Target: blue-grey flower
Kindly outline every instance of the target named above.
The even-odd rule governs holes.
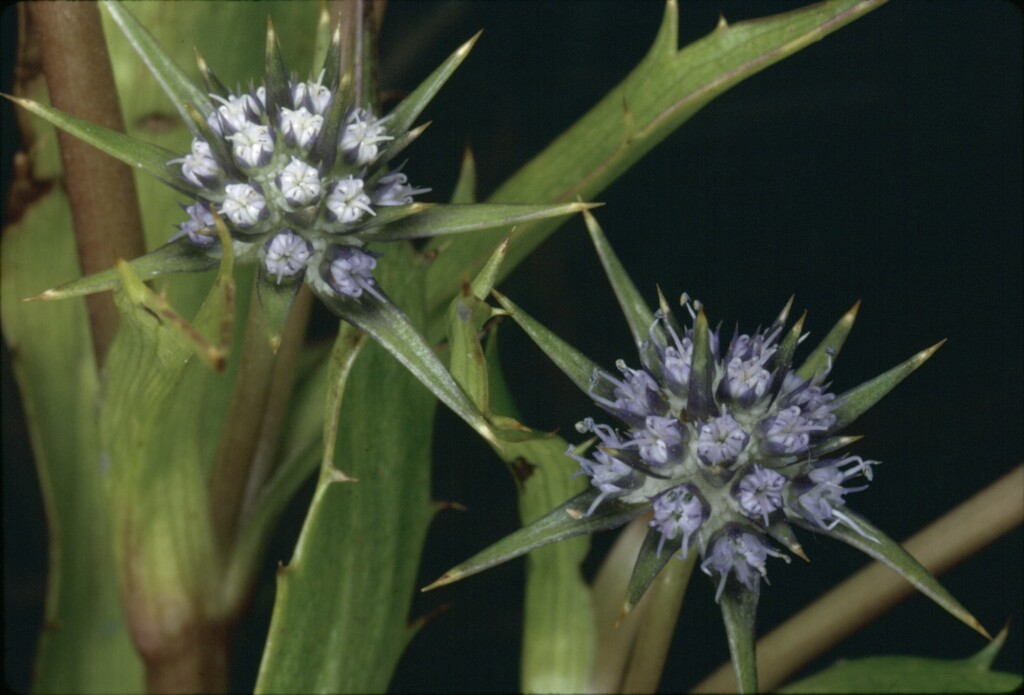
[[[275,349],[293,298],[303,282],[335,313],[384,341],[389,332],[375,329],[383,312],[391,329],[407,320],[391,302],[373,274],[381,252],[367,246],[493,228],[579,212],[586,204],[539,205],[489,204],[436,205],[415,200],[432,189],[411,183],[398,157],[426,128],[413,123],[470,51],[477,37],[465,43],[385,116],[377,111],[375,89],[364,80],[367,56],[342,42],[341,28],[317,35],[324,57],[314,74],[302,77],[287,71],[273,26],[268,20],[266,61],[248,86],[228,90],[200,56],[197,67],[203,82],[194,84],[123,5],[111,2],[104,5],[184,117],[193,137],[186,153],[175,153],[92,125],[40,103],[14,98],[20,105],[113,156],[153,175],[187,198],[183,217],[173,222],[178,231],[167,243],[128,265],[147,278],[172,273],[209,270],[225,256],[218,225],[226,226],[233,262],[258,264],[259,299],[274,325],[267,325]],[[42,293],[40,299],[56,299],[109,290],[121,283],[119,273],[113,268]],[[403,345],[394,343],[387,348],[401,354]]]
[[[710,327],[702,305],[682,295],[690,326],[679,323],[661,292],[657,311],[649,311],[591,216],[584,213],[592,236],[624,312],[640,356],[634,367],[619,359],[611,371],[599,366],[561,340],[508,299],[495,293],[504,309],[609,418],[606,423],[587,416],[575,426],[580,433],[592,435],[588,452],[570,444],[567,452],[590,482],[591,488],[451,570],[427,588],[447,584],[551,542],[620,525],[641,516],[649,525],[627,592],[625,610],[632,609],[671,557],[700,557],[700,570],[711,579],[715,601],[721,604],[740,684],[747,691],[757,686],[752,647],[756,606],[772,557],[789,561],[786,551],[806,559],[792,526],[837,538],[888,564],[955,616],[985,635],[984,628],[907,552],[847,506],[849,495],[865,490],[877,464],[847,451],[858,438],[840,433],[936,351],[937,344],[861,386],[836,394],[830,388],[831,372],[858,310],[856,304],[797,368],[792,360],[804,338],[804,316],[787,328],[791,301],[766,328],[744,334],[737,330],[728,341]]]

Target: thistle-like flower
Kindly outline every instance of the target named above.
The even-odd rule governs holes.
[[[730,635],[753,641],[754,612],[770,557],[789,561],[786,550],[807,560],[792,527],[838,538],[890,565],[954,615],[984,634],[983,628],[903,549],[847,506],[847,496],[865,489],[877,464],[847,451],[858,438],[839,433],[935,352],[937,344],[860,387],[838,394],[831,391],[828,378],[859,307],[855,305],[798,368],[793,365],[795,351],[804,338],[804,316],[786,329],[792,299],[768,327],[748,334],[735,331],[728,341],[708,324],[702,305],[683,294],[682,303],[692,321],[684,329],[659,291],[659,308],[651,314],[619,264],[596,222],[587,214],[590,230],[639,348],[640,364],[634,368],[619,359],[614,372],[599,367],[548,331],[505,297],[498,297],[502,305],[551,359],[615,421],[607,424],[588,417],[575,426],[580,433],[593,435],[589,448],[569,445],[567,452],[590,482],[589,490],[447,573],[431,587],[446,584],[549,542],[617,526],[647,513],[648,530],[630,582],[625,609],[631,609],[673,555],[684,559],[699,553],[701,570],[712,582],[715,602],[721,603]],[[755,665],[730,641],[741,685],[748,690],[756,684]]]
[[[469,52],[477,37],[465,43],[387,115],[376,112],[374,92],[364,79],[365,57],[343,43],[340,27],[330,34],[324,12],[317,35],[324,58],[316,73],[303,80],[286,69],[273,25],[268,21],[265,73],[243,89],[227,89],[200,56],[197,63],[203,84],[193,84],[124,6],[114,2],[104,4],[182,115],[193,136],[187,153],[176,153],[105,130],[44,105],[24,99],[13,100],[61,128],[133,166],[145,170],[188,198],[171,241],[128,265],[146,279],[168,273],[208,270],[224,255],[217,225],[226,226],[234,262],[258,264],[261,301],[273,323],[271,343],[277,345],[274,330],[282,326],[296,292],[303,282],[336,313],[379,338],[367,321],[368,312],[394,312],[373,273],[381,254],[366,245],[482,230],[579,211],[582,205],[435,205],[415,200],[432,189],[412,184],[395,158],[426,129],[412,124]],[[39,299],[56,299],[113,289],[121,282],[117,271],[112,269],[44,292]]]

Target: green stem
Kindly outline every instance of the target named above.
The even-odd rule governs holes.
[[[89,3],[47,2],[27,4],[27,15],[42,47],[42,63],[53,105],[75,116],[123,133],[124,127],[97,5]],[[57,135],[82,273],[88,275],[108,268],[115,257],[130,259],[145,253],[139,208],[131,168],[62,131]],[[87,303],[91,334],[97,365],[101,367],[117,329],[118,316],[110,294],[88,296]]]
[[[760,640],[756,646],[760,689],[765,692],[775,689],[799,669],[912,594],[914,587],[881,563],[874,562],[827,593]],[[904,547],[925,567],[934,574],[941,574],[977,552],[1024,521],[1024,465],[1019,467],[954,509],[903,543]],[[732,666],[726,663],[694,688],[693,692],[734,692],[736,687]]]
[[[214,533],[219,547],[226,555],[232,548],[242,516],[271,472],[283,421],[292,389],[296,361],[300,355],[311,305],[308,290],[302,289],[291,310],[277,355],[271,350],[265,316],[259,300],[258,291],[253,289],[232,398],[225,420],[211,482],[210,508]]]

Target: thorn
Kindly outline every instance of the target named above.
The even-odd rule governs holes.
[[[347,475],[339,469],[332,467],[326,468],[326,477],[328,478],[328,482],[333,483],[358,482],[358,479]]]
[[[461,577],[461,573],[457,573],[449,571],[444,574],[432,583],[420,589],[421,593],[424,593],[446,585],[452,583]]]

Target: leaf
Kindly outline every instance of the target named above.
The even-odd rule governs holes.
[[[649,508],[647,503],[629,504],[616,500],[605,501],[588,517],[587,512],[600,493],[595,489],[588,489],[528,525],[509,535],[462,563],[445,572],[441,577],[421,590],[428,591],[460,580],[527,553],[537,548],[566,539],[620,526]]]
[[[416,119],[466,57],[480,36],[479,32],[457,49],[442,65],[437,68],[415,89],[393,109],[387,117],[389,130],[393,132],[402,133],[410,129]],[[390,161],[400,150],[393,142],[382,154],[383,161]]]
[[[454,187],[450,203],[455,204],[471,204],[477,202],[476,187],[477,177],[475,160],[471,148],[467,145],[464,150],[459,176]]]
[[[105,494],[106,468],[96,428],[95,409],[100,383],[94,362],[84,301],[27,305],[19,299],[78,273],[76,253],[68,219],[66,195],[58,188],[30,204],[17,222],[4,229],[0,254],[0,307],[4,339],[10,348],[13,369],[24,408],[49,531],[49,563],[45,615],[35,663],[34,692],[139,692],[145,688],[143,664],[133,646],[117,589],[118,575],[114,560],[111,509]]]
[[[726,589],[721,596],[720,605],[725,626],[732,661],[740,693],[756,693],[758,689],[755,644],[756,640],[755,624],[758,593],[747,590],[741,587],[737,587],[733,590]]]
[[[193,197],[198,193],[198,189],[183,179],[175,167],[167,162],[176,157],[176,153],[72,116],[54,108],[31,100],[8,96],[8,99],[63,130],[104,152],[133,167],[142,170],[182,193]]]
[[[144,280],[174,273],[186,273],[204,271],[217,266],[219,259],[208,256],[206,252],[192,244],[183,237],[168,243],[145,255],[127,262],[133,273]],[[117,288],[121,283],[122,277],[116,266],[83,278],[70,281],[48,290],[28,299],[37,300],[56,300],[84,296]]]
[[[721,22],[709,35],[677,51],[677,3],[667,2],[664,19],[650,51],[640,64],[593,108],[501,186],[491,197],[489,202],[563,202],[577,199],[594,200],[605,188],[710,101],[752,75],[810,45],[884,4],[884,0],[833,0],[779,15],[731,24]],[[455,240],[428,270],[428,312],[436,318],[457,290],[460,278],[474,274],[500,240],[500,231]],[[511,251],[502,275],[507,275],[561,224],[557,220],[538,223],[520,229],[521,236]]]
[[[1008,631],[1004,628],[994,640],[976,655],[962,660],[947,660],[905,656],[883,656],[844,661],[780,689],[784,693],[859,693],[876,692],[899,693],[998,693],[1020,692],[1023,680],[1021,675],[991,671],[991,663],[1005,642]]]
[[[278,283],[273,276],[267,276],[265,265],[260,262],[257,283],[257,291],[259,296],[260,304],[265,316],[263,324],[267,330],[267,339],[272,351],[276,354],[282,339],[282,332],[287,322],[292,305],[299,290],[302,286],[300,277],[287,282]]]
[[[523,692],[585,692],[596,654],[595,622],[590,589],[582,576],[580,568],[590,546],[590,537],[583,536],[538,548],[527,554],[522,657],[520,663],[520,687]],[[566,499],[585,489],[590,482],[584,477],[570,474],[575,465],[566,455],[567,443],[558,436],[532,438],[521,442],[506,442],[499,454],[514,476],[519,494],[519,513],[522,524],[529,524]],[[499,366],[496,333],[492,332],[486,351],[491,402],[495,411],[511,418],[519,416]],[[474,284],[474,292],[484,289]]]
[[[331,467],[323,469],[290,564],[278,571],[278,592],[255,692],[384,692],[409,637],[408,615],[422,547],[434,508],[430,498],[430,457],[435,401],[410,373],[384,349],[367,341],[347,376]],[[411,313],[410,322],[422,320],[417,308],[422,298],[421,276],[379,268],[389,290]],[[355,483],[336,483],[338,469],[359,480]],[[341,376],[345,365],[336,363],[332,373]]]
[[[587,211],[583,211],[584,218],[592,240],[630,328],[635,343],[639,348],[648,338],[650,328],[654,322],[654,315],[626,272],[594,217]]]
[[[701,308],[694,322],[693,335],[693,348],[686,409],[692,419],[699,420],[713,414],[718,415],[713,395],[713,380],[715,376],[715,357],[712,353],[709,328],[706,316]]]
[[[484,204],[462,205],[437,205],[415,215],[381,227],[375,226],[364,233],[354,235],[367,241],[394,241],[464,233],[499,227],[503,228],[531,221],[573,214],[594,206],[578,203],[561,205],[506,205]]]
[[[796,371],[797,375],[806,382],[821,374],[827,374],[830,370],[852,328],[860,307],[860,301],[857,301],[841,318]]]
[[[843,541],[888,566],[899,574],[952,615],[987,638],[992,639],[984,628],[926,569],[895,541],[865,519],[846,507],[842,513],[850,518],[868,537],[857,532],[843,524],[839,524],[832,529],[825,529],[811,525],[797,518],[792,519],[795,523],[809,530]]]
[[[899,365],[873,379],[837,396],[836,400],[838,404],[833,411],[837,418],[833,430],[844,428],[853,422],[932,356],[945,341],[943,340],[931,347],[921,351]]]
[[[336,314],[363,330],[390,353],[441,401],[486,439],[495,443],[495,436],[484,416],[470,400],[437,357],[431,347],[411,323],[406,315],[390,301],[381,301],[366,294],[358,299],[352,299],[333,293],[320,296]]]
[[[191,120],[184,109],[184,104],[188,103],[198,108],[205,118],[214,111],[214,107],[208,96],[191,81],[140,22],[119,2],[103,2],[105,8],[168,96],[177,109],[183,121],[187,124],[191,124]],[[193,134],[198,136],[199,132],[193,129]]]
[[[539,323],[506,297],[494,290],[494,295],[502,306],[516,322],[548,357],[585,393],[590,393],[593,377],[599,366]]]
[[[492,310],[483,300],[493,288],[493,280],[507,252],[507,240],[496,249],[492,259],[472,284],[465,284],[460,295],[453,299],[448,311],[448,336],[450,356],[449,369],[454,379],[486,417],[490,417],[488,365],[478,335],[486,321],[491,318]]]
[[[636,563],[629,581],[623,613],[628,613],[636,606],[651,584],[669,561],[682,547],[682,537],[666,541],[659,551],[659,544],[663,536],[660,530],[656,528],[649,528],[637,557]]]

